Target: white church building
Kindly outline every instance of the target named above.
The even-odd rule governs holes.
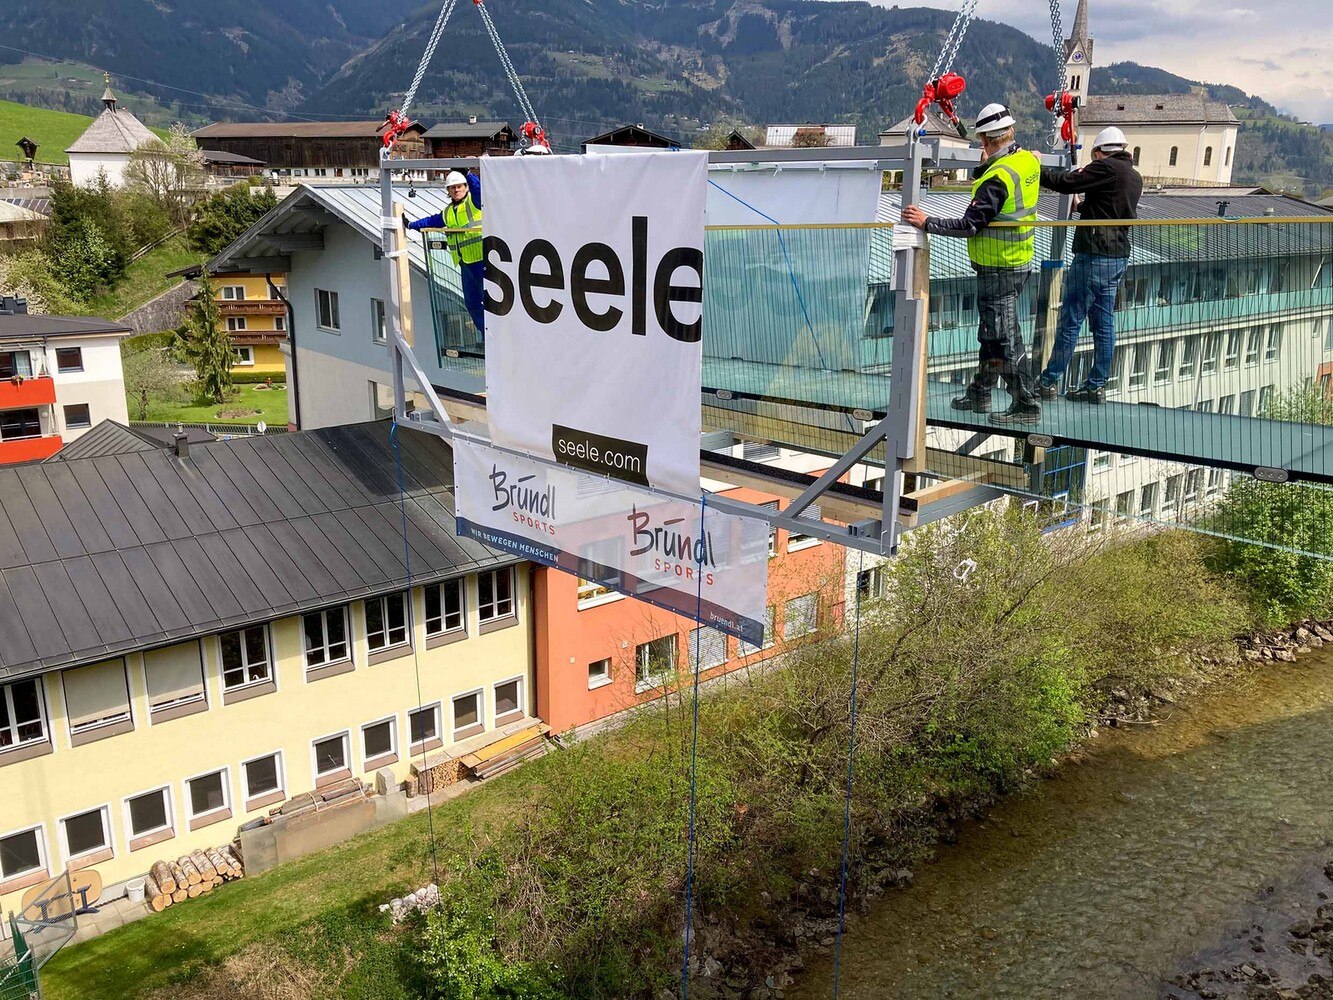
[[[72,183],[77,186],[92,186],[103,174],[111,186],[122,187],[132,151],[147,143],[159,141],[156,135],[130,112],[117,106],[117,100],[109,87],[109,75],[102,99],[105,108],[72,145],[67,148]]]
[[[1137,168],[1148,185],[1217,187],[1231,185],[1239,124],[1228,104],[1208,99],[1205,94],[1108,95],[1092,94],[1089,84],[1093,66],[1093,42],[1088,29],[1088,0],[1079,0],[1073,32],[1065,43],[1066,89],[1077,97],[1081,108],[1078,118],[1078,140],[1088,158],[1095,135],[1108,126],[1120,127],[1125,133]]]

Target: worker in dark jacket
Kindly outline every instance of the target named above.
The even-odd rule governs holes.
[[[975,126],[982,141],[984,162],[974,171],[972,200],[963,216],[955,219],[931,218],[916,205],[903,209],[902,220],[933,235],[967,238],[969,257],[977,276],[979,362],[977,371],[964,394],[951,401],[953,409],[983,413],[991,412],[991,392],[1003,376],[1012,400],[1008,409],[989,418],[995,424],[1031,424],[1039,422],[1042,408],[1030,372],[1018,314],[1019,297],[1030,274],[1034,251],[1040,171],[1039,158],[1016,143],[1014,118],[1003,105],[991,104],[982,109]]]
[[[446,241],[454,261],[459,268],[464,302],[479,334],[484,338],[484,275],[481,182],[475,174],[452,171],[446,176],[445,187],[451,203],[444,211],[407,224],[409,229],[447,229]]]
[[[1055,399],[1058,381],[1064,376],[1072,358],[1085,318],[1092,330],[1094,346],[1093,365],[1084,382],[1065,393],[1069,400],[1098,404],[1104,402],[1106,384],[1112,370],[1115,343],[1114,312],[1117,293],[1130,259],[1130,226],[1077,226],[1073,242],[1074,258],[1065,281],[1063,300],[1051,357],[1040,377],[1038,391],[1042,398]],[[1122,130],[1110,126],[1099,133],[1094,141],[1091,164],[1076,170],[1042,169],[1041,186],[1062,193],[1084,196],[1078,214],[1082,221],[1136,219],[1143,183],[1126,148],[1127,140]]]

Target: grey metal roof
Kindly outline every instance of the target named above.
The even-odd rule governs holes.
[[[66,317],[32,314],[0,314],[0,339],[43,337],[88,336],[111,334],[131,335],[134,331],[123,323],[92,317]]]
[[[70,153],[129,153],[147,143],[160,141],[157,136],[137,119],[131,112],[111,106],[106,108],[65,152]]]
[[[1222,102],[1209,100],[1197,94],[1163,94],[1159,95],[1091,95],[1079,117],[1080,123],[1089,127],[1116,124],[1221,124],[1234,125],[1239,123],[1228,105]]]
[[[477,122],[453,122],[437,124],[424,133],[426,138],[489,138],[506,129],[516,134],[516,130],[506,121],[479,121]]]
[[[141,435],[131,428],[112,420],[105,419],[43,461],[47,463],[65,462],[111,454],[128,454],[138,452],[161,450],[166,445]]]
[[[1,199],[9,204],[13,205],[46,218],[51,214],[51,199],[49,195],[39,197],[14,197]]]
[[[351,226],[377,247],[381,243],[380,214],[380,192],[378,186],[363,185],[309,185],[303,184],[206,265],[210,272],[244,266],[245,258],[270,258],[284,254],[280,237],[288,235],[307,235],[320,232],[328,220],[301,209],[316,206]],[[414,198],[398,197],[410,220],[443,212],[450,200],[443,186],[416,185]],[[414,235],[406,241],[411,265],[422,273],[426,273],[426,259],[422,241]]]
[[[206,163],[260,166],[266,165],[263,161],[239,154],[225,151],[205,149],[201,149],[200,153]]]
[[[379,138],[384,132],[386,124],[384,120],[362,121],[301,122],[224,122],[214,123],[195,130],[192,134],[196,139],[277,137],[288,138]],[[409,126],[409,131],[424,132],[424,125],[414,120]]]
[[[388,420],[284,435],[195,444],[183,460],[166,450],[111,454],[65,462],[0,468],[0,680],[80,664],[402,588],[407,581],[396,462]],[[455,534],[451,452],[444,441],[406,428],[399,433],[413,583],[518,561]]]

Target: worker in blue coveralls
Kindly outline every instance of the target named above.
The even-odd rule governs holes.
[[[464,304],[484,342],[484,263],[482,227],[482,199],[480,178],[474,174],[452,171],[446,176],[445,187],[451,202],[445,211],[408,223],[408,229],[447,229],[446,241],[454,261],[460,270]]]

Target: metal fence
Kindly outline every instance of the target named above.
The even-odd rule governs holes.
[[[130,421],[131,426],[141,428],[170,430],[180,432],[188,430],[202,430],[222,439],[239,436],[255,436],[288,433],[287,425],[266,425],[262,431],[257,424],[219,423],[163,422],[152,422]]]
[[[30,1000],[41,997],[39,970],[66,944],[73,938],[78,926],[78,913],[85,903],[84,898],[73,890],[70,874],[66,872],[49,882],[33,900],[18,914],[11,913],[8,919],[9,941],[5,942],[7,952],[0,959],[0,1000]]]

